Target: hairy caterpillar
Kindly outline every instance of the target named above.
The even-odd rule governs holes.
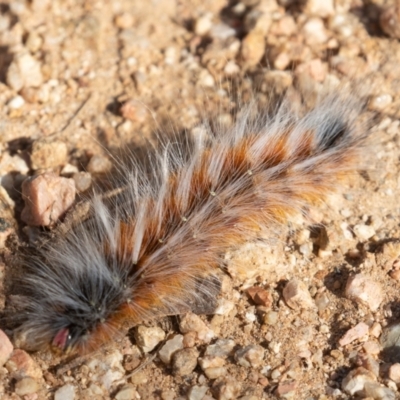
[[[290,215],[300,212],[323,201],[349,173],[357,168],[367,133],[357,124],[360,108],[355,100],[329,94],[315,108],[298,118],[287,102],[283,102],[271,116],[252,114],[252,106],[248,107],[231,129],[214,134],[209,126],[205,126],[206,134],[196,139],[190,149],[168,142],[153,156],[151,173],[135,160],[124,174],[122,185],[126,189],[108,203],[98,193],[91,202],[93,217],[68,233],[66,237],[46,244],[40,251],[39,257],[31,258],[23,284],[25,292],[18,318],[19,332],[23,332],[30,347],[38,349],[50,345],[65,351],[90,352],[114,338],[125,325],[133,326],[143,320],[162,314],[173,314],[190,305],[196,297],[210,299],[219,291],[213,277],[218,269],[223,254],[232,247],[257,237],[259,233],[285,223]]]

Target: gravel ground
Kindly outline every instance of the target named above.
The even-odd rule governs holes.
[[[343,399],[355,396],[374,399],[399,399],[400,376],[399,333],[400,230],[399,226],[400,82],[400,2],[379,0],[244,0],[240,1],[206,0],[78,0],[2,0],[0,10],[0,310],[13,301],[9,286],[20,248],[35,240],[42,230],[57,229],[55,221],[98,180],[109,171],[122,148],[145,150],[156,135],[196,131],[202,118],[212,116],[219,124],[230,125],[237,102],[255,99],[263,105],[286,90],[295,100],[300,92],[317,93],[324,87],[340,91],[350,84],[370,99],[366,114],[374,116],[373,151],[364,155],[368,170],[350,178],[344,194],[332,196],[326,206],[309,212],[318,224],[312,226],[301,220],[292,221],[293,230],[275,238],[274,244],[249,243],[225,255],[228,273],[222,276],[222,292],[216,313],[209,316],[190,314],[150,322],[135,328],[127,338],[60,371],[66,359],[48,352],[28,353],[19,349],[6,325],[0,328],[0,398],[5,399],[204,399]],[[35,189],[27,177],[40,174],[41,183],[47,186],[48,205],[59,199],[59,203],[49,215],[24,204],[21,194],[32,195]],[[75,211],[74,218],[83,218]]]

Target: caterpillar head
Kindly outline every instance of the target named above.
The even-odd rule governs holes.
[[[21,335],[22,345],[27,349],[36,350],[48,347],[64,352],[78,352],[83,353],[90,352],[109,339],[115,336],[118,328],[115,319],[121,307],[128,302],[132,295],[131,291],[126,286],[126,278],[124,270],[113,264],[99,253],[84,254],[82,250],[73,254],[66,260],[64,254],[56,260],[52,252],[46,254],[46,259],[32,260],[27,273],[24,277],[23,294],[15,322],[18,326],[16,333]],[[52,263],[49,267],[49,258]]]

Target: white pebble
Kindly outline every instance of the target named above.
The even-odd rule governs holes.
[[[218,300],[218,304],[216,310],[215,308],[214,314],[219,315],[226,315],[228,314],[234,309],[235,305],[233,302],[222,298]]]
[[[356,274],[348,279],[345,290],[345,296],[348,298],[360,303],[367,305],[372,311],[376,311],[379,307],[382,301],[384,296],[380,284],[368,277],[361,274]]]
[[[158,355],[162,362],[166,363],[164,364],[169,364],[171,361],[172,355],[177,351],[183,349],[183,335],[176,335],[171,339],[167,340],[165,344],[160,350]]]
[[[247,367],[259,368],[262,364],[264,357],[265,352],[264,348],[258,345],[250,345],[243,348],[238,349],[235,354],[235,359],[237,360],[238,364]]]
[[[23,53],[16,55],[13,61],[9,67],[7,73],[6,81],[9,86],[16,91],[20,90],[24,87],[38,87],[42,85],[43,79],[41,71],[40,63],[28,53]]]
[[[22,107],[25,103],[25,101],[22,96],[18,95],[14,97],[8,102],[8,106],[11,108],[9,109],[18,109]]]
[[[213,331],[209,328],[207,326],[202,320],[199,316],[192,313],[188,313],[181,319],[180,324],[180,331],[184,334],[193,331],[197,333],[197,337],[200,341],[208,343],[215,335]]]
[[[129,384],[121,388],[115,396],[115,400],[133,400],[138,398],[137,396],[138,394],[133,385],[129,385]]]
[[[373,97],[369,103],[369,108],[373,110],[380,111],[384,110],[384,109],[392,103],[393,99],[393,97],[389,94],[383,94]]]
[[[347,331],[345,334],[339,341],[340,346],[345,346],[350,343],[357,339],[361,338],[366,335],[367,335],[369,331],[369,327],[365,323],[361,322],[355,326]]]
[[[221,23],[222,24],[217,24],[213,25],[210,32],[210,36],[215,39],[224,40],[229,39],[227,38],[235,36],[236,32],[234,29],[225,24]]]
[[[212,26],[212,14],[208,13],[207,13],[196,20],[194,27],[194,31],[197,35],[202,36],[208,33],[210,30]]]
[[[213,77],[207,70],[203,69],[200,74],[199,78],[199,82],[201,86],[208,87],[214,87],[215,83],[215,81]]]
[[[204,397],[208,389],[208,387],[204,386],[193,386],[189,389],[188,396],[188,400],[202,400]]]
[[[375,231],[373,227],[371,226],[366,225],[362,224],[358,224],[354,226],[353,230],[358,239],[365,241],[375,235]]]
[[[334,6],[334,1],[332,0],[308,0],[306,4],[305,11],[307,13],[319,16],[325,18],[329,16],[334,14],[335,11]]]
[[[350,371],[348,375],[343,379],[342,384],[342,389],[346,392],[351,395],[359,394],[363,394],[364,388],[366,383],[370,382],[375,383],[376,377],[369,371],[362,367],[360,367]]]
[[[135,332],[135,337],[138,345],[143,351],[143,352],[147,353],[153,350],[165,337],[165,332],[161,328],[157,327],[151,327],[139,326]]]
[[[75,398],[75,387],[71,384],[67,384],[57,389],[54,395],[54,400],[74,400]]]
[[[304,35],[306,39],[307,44],[310,45],[321,44],[326,42],[328,38],[325,28],[323,20],[319,18],[315,17],[309,19],[304,25],[302,30]]]
[[[400,383],[400,363],[396,363],[392,365],[391,365],[389,369],[389,374],[388,372],[389,379],[393,380],[396,383]]]
[[[229,339],[219,339],[212,345],[207,346],[205,353],[205,356],[213,356],[224,357],[229,356],[235,346],[235,342],[233,340]]]

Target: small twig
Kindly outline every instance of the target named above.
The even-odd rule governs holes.
[[[151,363],[156,358],[158,354],[160,349],[164,346],[169,337],[171,332],[168,332],[164,340],[159,343],[156,348],[154,352],[151,356],[149,356],[137,367],[128,375],[127,374],[126,378],[130,378]]]
[[[79,356],[73,359],[62,366],[57,368],[56,369],[56,375],[61,376],[59,375],[64,375],[66,372],[79,366],[83,364],[89,357],[91,358],[103,352],[104,351],[104,347],[101,348],[91,353],[81,356]]]
[[[87,108],[91,100],[93,97],[91,92],[86,99],[85,99],[67,122],[65,125],[61,130],[57,131],[50,135],[50,137],[52,137],[60,135],[60,136],[68,133],[72,125],[72,122],[82,114]]]

